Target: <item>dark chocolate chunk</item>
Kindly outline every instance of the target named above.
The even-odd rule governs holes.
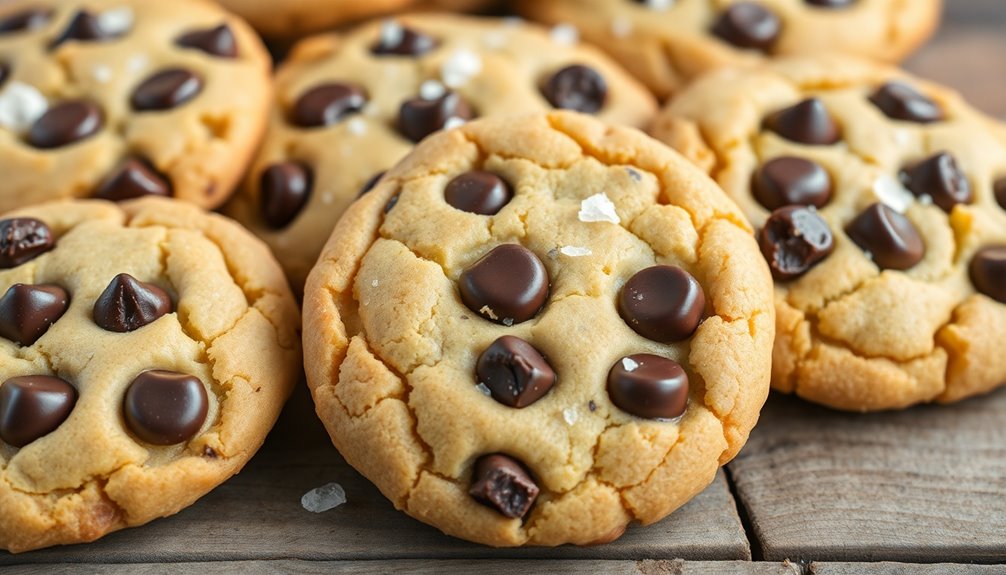
[[[1006,303],[1006,246],[988,246],[979,250],[972,259],[969,268],[971,280],[977,291],[1001,303]]]
[[[608,90],[606,82],[602,76],[594,69],[583,65],[571,65],[560,70],[550,77],[542,88],[542,93],[552,106],[558,109],[571,110],[589,114],[597,113],[603,108],[607,99]]]
[[[170,296],[162,289],[154,284],[141,282],[128,274],[121,273],[113,279],[96,301],[93,310],[93,319],[98,326],[109,331],[123,333],[133,331],[153,322],[162,316],[172,312],[172,302]]]
[[[930,123],[944,120],[944,113],[937,103],[911,86],[902,82],[895,81],[885,84],[870,96],[869,100],[891,119],[920,123]]]
[[[834,238],[829,226],[813,209],[800,206],[791,206],[777,209],[766,222],[759,235],[759,243],[761,250],[769,265],[773,275],[778,281],[788,281],[801,276],[829,255],[834,250]]]
[[[203,90],[203,80],[189,69],[173,68],[159,71],[142,82],[134,91],[131,98],[131,104],[134,110],[141,111],[160,111],[173,109],[192,100]]]
[[[103,27],[99,17],[85,10],[78,10],[61,34],[50,43],[50,48],[53,49],[69,41],[94,42],[101,42],[111,40],[122,35],[122,33],[107,30]]]
[[[376,55],[383,56],[421,56],[435,49],[439,45],[433,37],[400,25],[394,22],[386,22],[382,28],[380,40],[371,47],[371,52]]]
[[[533,252],[517,244],[503,244],[495,248],[461,273],[459,280],[460,295],[466,306],[483,317],[497,323],[508,325],[524,322],[534,317],[543,307],[548,297],[549,279],[543,263]]]
[[[183,34],[174,41],[177,46],[200,50],[210,55],[223,58],[237,58],[238,52],[236,40],[228,24],[222,24],[213,28],[201,30],[193,30]]]
[[[338,122],[348,115],[359,112],[363,109],[367,102],[367,96],[364,90],[358,86],[346,83],[329,83],[313,87],[302,94],[297,100],[291,113],[291,120],[295,125],[307,128],[328,126]]]
[[[993,185],[994,195],[998,204],[1001,208],[1006,209],[1006,176],[1005,176],[995,181]],[[0,267],[3,267],[1,263]]]
[[[762,206],[771,211],[784,207],[794,205],[824,207],[830,201],[832,193],[832,183],[830,175],[820,164],[806,159],[789,156],[776,158],[767,162],[753,174],[751,185],[754,197]]]
[[[623,320],[635,331],[646,338],[663,343],[670,343],[685,340],[695,332],[704,316],[706,301],[702,287],[692,275],[679,267],[660,265],[640,270],[626,282],[619,294],[618,309]]]
[[[456,209],[481,215],[495,215],[513,198],[513,191],[505,180],[492,172],[475,170],[467,172],[456,177],[448,183],[445,189],[445,198],[448,204]]]
[[[724,10],[712,29],[712,33],[728,43],[740,48],[758,50],[764,52],[769,52],[775,44],[782,31],[782,23],[778,16],[761,5],[754,2],[737,2]]]
[[[260,180],[260,210],[263,218],[268,225],[275,229],[280,229],[291,223],[305,206],[311,193],[313,176],[311,171],[304,165],[289,161],[273,164],[263,171]]]
[[[0,300],[0,336],[24,346],[32,345],[65,313],[69,305],[69,295],[63,288],[53,285],[37,285],[13,284]]]
[[[688,376],[678,362],[662,357],[649,354],[637,354],[620,359],[609,371],[607,386],[610,399],[621,410],[641,418],[654,419],[671,419],[681,416],[687,408],[689,388]]]
[[[37,30],[43,27],[51,20],[52,16],[51,10],[39,8],[29,8],[10,15],[0,20],[0,35],[17,32]]]
[[[94,135],[103,127],[103,115],[101,109],[91,102],[80,100],[73,100],[59,103],[48,109],[30,128],[27,138],[28,143],[34,147],[42,149],[50,149],[69,145]]]
[[[809,98],[793,106],[781,110],[767,116],[764,122],[764,127],[782,137],[795,142],[810,145],[831,145],[837,143],[841,138],[841,130],[829,113],[822,101],[816,98]]]
[[[383,210],[385,214],[390,213],[400,200],[400,195],[396,194],[388,200]]]
[[[473,483],[468,493],[477,501],[509,518],[523,518],[533,505],[539,493],[538,487],[520,462],[510,457],[502,454],[494,454],[481,457],[475,462]]]
[[[94,197],[111,201],[124,201],[149,196],[169,197],[173,195],[170,181],[144,161],[136,158],[128,158],[108,177],[102,182],[94,193]]]
[[[42,375],[31,375],[10,378],[0,386],[0,440],[14,447],[21,448],[56,430],[69,416],[76,402],[78,395],[75,388],[60,378]]]
[[[361,188],[359,192],[357,197],[361,197],[374,189],[380,180],[387,172],[385,171],[380,171],[367,180]]]
[[[523,408],[534,403],[546,394],[556,382],[557,375],[543,356],[529,343],[519,338],[511,336],[502,336],[492,343],[479,357],[476,368],[477,381],[487,386],[495,400],[510,407]]]
[[[144,371],[132,381],[126,393],[123,406],[124,417],[130,430],[141,440],[154,445],[174,445],[188,441],[198,433],[206,419],[208,408],[208,397],[205,387],[199,379],[190,375],[161,370]]]
[[[15,267],[33,259],[53,248],[55,244],[55,240],[49,227],[42,221],[32,218],[13,218],[0,220],[0,270]]]
[[[974,200],[973,192],[969,181],[964,173],[960,168],[953,156],[945,152],[941,152],[903,170],[900,175],[902,183],[916,196],[929,196],[935,204],[948,213],[958,204],[971,204]]]
[[[472,108],[458,93],[450,91],[438,98],[429,100],[418,97],[406,101],[401,105],[398,122],[398,126],[400,133],[413,142],[418,142],[433,133],[445,128],[451,119],[470,120],[474,115]]]
[[[906,217],[881,203],[875,203],[855,218],[845,229],[847,235],[862,249],[871,256],[872,260],[882,269],[907,270],[915,266],[925,256],[926,246],[917,229]]]

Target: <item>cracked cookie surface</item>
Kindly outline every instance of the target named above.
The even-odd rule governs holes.
[[[849,410],[897,409],[921,402],[951,402],[991,390],[1006,381],[1006,360],[997,348],[1006,336],[1006,300],[996,287],[1003,279],[994,248],[1006,244],[1006,138],[1001,125],[971,108],[957,94],[894,69],[841,57],[785,59],[759,71],[716,72],[682,93],[656,121],[652,132],[703,167],[740,205],[755,226],[777,233],[793,223],[787,213],[826,224],[829,241],[812,248],[768,242],[775,254],[792,253],[791,267],[776,284],[777,336],[774,353],[773,387],[829,406]]]
[[[833,52],[852,54],[895,63],[906,57],[933,33],[939,21],[942,0],[558,0],[552,1],[524,0],[518,4],[520,11],[531,18],[554,24],[564,23],[574,25],[587,40],[601,47],[662,98],[667,98],[704,72],[718,67],[760,64],[767,57]]]
[[[614,540],[632,520],[650,524],[673,512],[711,482],[718,467],[732,458],[744,443],[767,395],[774,322],[770,276],[739,210],[707,178],[672,151],[632,129],[609,127],[585,115],[556,111],[548,115],[482,120],[430,137],[349,210],[331,237],[305,289],[305,351],[308,380],[318,411],[339,451],[401,510],[452,535],[494,546],[585,544]],[[495,201],[460,202],[452,191],[457,182],[504,182],[513,194],[472,194]],[[485,184],[469,188],[486,192],[497,188]],[[681,291],[653,287],[680,284]]]
[[[297,307],[279,267],[263,245],[232,221],[171,200],[145,199],[119,204],[96,201],[56,202],[0,216],[0,508],[0,548],[18,552],[52,545],[92,541],[107,533],[178,512],[240,470],[261,445],[298,377],[301,359]],[[43,297],[51,291],[63,296],[54,300]]]
[[[218,207],[231,194],[252,157],[264,131],[271,88],[270,59],[256,34],[242,21],[210,3],[198,1],[146,2],[135,0],[78,0],[57,2],[18,0],[0,5],[0,169],[6,176],[0,195],[0,212],[50,200],[94,197],[119,200],[146,195],[170,196],[208,208]]]
[[[372,181],[408,153],[416,141],[431,132],[474,117],[545,111],[562,106],[589,111],[607,121],[641,127],[656,113],[656,103],[643,87],[601,53],[589,47],[558,42],[537,25],[436,14],[405,16],[393,21],[367,23],[344,35],[323,35],[301,42],[277,74],[277,90],[268,135],[246,183],[225,210],[270,245],[285,268],[295,290],[299,290],[339,217]]]

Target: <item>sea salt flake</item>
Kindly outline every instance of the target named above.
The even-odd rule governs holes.
[[[918,198],[920,204],[924,206],[931,206],[933,203],[933,197],[927,194],[921,194]]]
[[[514,324],[514,319],[512,318],[505,318],[501,321],[505,326],[510,327]]]
[[[121,7],[102,12],[97,17],[97,23],[99,28],[106,33],[110,35],[121,35],[127,32],[132,28],[134,21],[134,14],[132,8],[128,7]]]
[[[379,286],[380,284],[379,280],[376,279],[371,282],[371,286],[375,288]]]
[[[8,84],[0,93],[0,125],[16,132],[26,131],[33,123],[45,113],[48,108],[48,104],[44,95],[33,86],[15,81]]]
[[[469,79],[479,74],[482,70],[482,59],[477,53],[467,49],[459,49],[452,54],[441,66],[441,77],[445,85],[451,88],[457,88],[462,86],[467,83]]]
[[[579,40],[579,33],[577,28],[569,24],[560,24],[553,27],[550,32],[550,36],[553,42],[560,45],[569,46],[577,44]]]
[[[404,36],[404,29],[397,21],[389,19],[382,22],[380,32],[380,44],[383,46],[395,46],[401,43]]]
[[[623,17],[619,17],[614,19],[611,24],[611,33],[617,38],[625,38],[632,34],[633,28],[632,22],[628,19]]]
[[[450,117],[444,124],[444,129],[449,130],[457,128],[462,126],[466,124],[466,120],[462,118],[456,117]]]
[[[578,418],[578,414],[575,407],[568,407],[563,410],[563,418],[565,422],[569,425],[573,425],[577,422]]]
[[[873,192],[880,201],[892,209],[900,213],[904,213],[914,200],[914,196],[906,189],[893,177],[889,175],[883,175],[876,180],[873,185]]]
[[[632,372],[639,368],[639,363],[628,357],[623,357],[621,361],[623,368],[628,372]]]
[[[96,65],[92,70],[92,75],[96,81],[103,84],[111,81],[113,74],[112,69],[106,65]]]
[[[357,135],[364,135],[367,131],[367,122],[363,118],[355,117],[350,119],[347,123],[346,127],[350,134]]]
[[[895,143],[899,145],[904,146],[910,143],[912,138],[911,133],[906,130],[899,129],[894,131],[894,139]]]
[[[620,219],[611,200],[603,193],[599,193],[587,198],[581,202],[581,208],[578,215],[579,220],[583,222],[609,222],[615,224],[620,223]]]
[[[304,494],[301,499],[301,503],[304,509],[313,513],[322,513],[333,509],[347,502],[345,489],[339,484],[333,482],[311,490]]]
[[[671,9],[676,3],[676,0],[646,0],[646,5],[648,9],[661,11]]]
[[[445,86],[440,82],[436,80],[426,80],[420,85],[419,94],[421,99],[428,101],[436,100],[442,97],[447,91]]]
[[[477,390],[481,393],[486,396],[491,396],[491,390],[484,384],[485,383],[479,382],[476,387]]]
[[[149,58],[143,54],[135,54],[127,60],[126,68],[129,72],[133,73],[140,72],[149,66]]]
[[[553,260],[557,260],[558,259],[559,251],[557,248],[552,248],[547,252],[547,256],[551,259]]]
[[[588,248],[573,246],[563,246],[559,251],[564,255],[570,257],[579,257],[588,256],[592,255],[592,251]]]

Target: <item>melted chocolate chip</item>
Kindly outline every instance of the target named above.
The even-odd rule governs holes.
[[[29,346],[35,343],[66,311],[69,305],[69,294],[59,286],[51,285],[37,285],[13,284],[0,300],[0,337],[13,341],[23,346]]]
[[[942,152],[928,158],[902,171],[901,176],[902,184],[916,196],[929,196],[935,204],[948,213],[958,204],[971,204],[974,200],[972,189],[969,181],[953,157],[948,153]]]
[[[122,201],[149,196],[169,197],[173,194],[170,181],[151,167],[148,163],[136,158],[129,158],[124,162],[107,178],[102,182],[94,193],[94,197],[111,201]]]
[[[510,407],[523,408],[534,403],[546,394],[555,384],[557,377],[554,371],[543,356],[529,343],[519,338],[511,336],[503,336],[494,341],[479,357],[476,368],[477,381],[488,387],[495,400]]]
[[[646,338],[663,343],[677,342],[689,338],[698,327],[704,315],[706,300],[701,286],[692,275],[678,267],[659,265],[639,271],[624,285],[619,294],[618,303],[619,314],[632,329]]]
[[[832,183],[828,172],[818,163],[798,157],[780,157],[767,162],[753,174],[752,189],[755,199],[769,211],[787,206],[796,205],[823,207],[829,202],[832,194]]]
[[[279,162],[268,167],[262,174],[260,180],[260,211],[265,222],[274,229],[282,229],[293,221],[307,203],[312,189],[312,173],[306,166],[293,162]]]
[[[995,181],[993,185],[994,193],[997,202],[1001,208],[1006,209],[1006,176],[1005,176]],[[0,236],[0,241],[2,241],[2,236]],[[0,267],[3,267],[1,262]]]
[[[552,106],[558,109],[571,110],[589,114],[597,113],[603,108],[607,98],[608,90],[607,85],[603,77],[595,69],[582,65],[571,65],[560,70],[550,77],[542,88],[542,93]]]
[[[504,244],[495,248],[472,265],[463,271],[459,279],[459,288],[461,297],[466,306],[486,319],[506,325],[524,322],[532,318],[542,309],[548,297],[549,281],[547,271],[539,258],[529,250],[517,244]]]
[[[141,440],[154,445],[174,445],[188,441],[198,433],[206,419],[208,408],[207,392],[199,379],[189,375],[164,370],[150,370],[142,373],[133,380],[126,393],[123,406],[124,417],[130,430]]]
[[[491,172],[485,171],[469,171],[455,178],[445,187],[445,198],[448,204],[456,209],[481,215],[495,215],[513,198],[513,192],[508,183],[499,176]]]
[[[110,283],[96,301],[93,310],[93,319],[98,326],[108,331],[123,333],[134,331],[153,322],[162,316],[172,312],[172,304],[169,294],[154,284],[141,282],[128,274],[123,273],[116,276]]]
[[[421,32],[389,22],[385,24],[380,40],[371,47],[371,52],[376,55],[383,56],[393,55],[400,56],[421,56],[435,49],[438,44],[434,38]]]
[[[764,120],[764,127],[782,137],[795,142],[810,145],[831,145],[837,143],[841,138],[841,132],[839,127],[831,116],[821,100],[814,98],[809,98],[791,107],[781,110],[770,115]]]
[[[101,128],[103,124],[103,115],[100,108],[91,102],[79,100],[61,102],[50,108],[31,126],[27,138],[28,144],[41,149],[52,149],[72,144],[96,134]]]
[[[453,119],[470,120],[474,114],[468,103],[457,92],[448,92],[436,99],[428,100],[421,98],[414,98],[406,101],[401,105],[398,123],[399,131],[407,138],[417,143],[429,135],[442,129],[447,125],[448,121]]]
[[[969,268],[971,280],[977,291],[1001,303],[1006,303],[1006,246],[988,246],[981,249],[976,253],[971,261]]]
[[[183,34],[174,41],[177,46],[200,50],[210,55],[223,58],[236,58],[238,53],[236,40],[229,26],[225,23],[213,28],[202,30],[194,30]]]
[[[813,209],[800,206],[791,206],[777,209],[766,222],[759,235],[760,248],[770,267],[773,275],[778,281],[788,281],[801,276],[830,254],[834,248],[834,241],[832,233],[828,225]]]
[[[500,454],[493,454],[480,457],[475,464],[473,483],[468,493],[477,501],[510,518],[523,518],[533,505],[539,493],[539,488],[520,462],[508,456]]]
[[[766,53],[774,46],[782,30],[782,23],[778,16],[764,7],[754,2],[738,2],[733,4],[722,13],[712,29],[712,33],[728,43],[740,48],[758,50]]]
[[[77,390],[68,383],[56,377],[41,375],[32,375],[10,378],[0,386],[0,440],[14,447],[21,448],[56,430],[69,416],[77,400]]]
[[[55,244],[55,240],[49,227],[42,221],[32,218],[13,218],[0,220],[0,270],[15,267],[33,259],[53,248]]]
[[[830,8],[845,8],[851,6],[857,2],[857,0],[803,0],[806,4],[819,7]]]
[[[845,229],[848,236],[862,249],[869,254],[874,262],[882,269],[906,270],[915,266],[926,254],[926,246],[917,229],[905,216],[880,203],[875,203],[854,219]]]
[[[344,83],[331,83],[317,86],[303,93],[297,100],[292,111],[291,121],[298,126],[307,128],[328,126],[336,123],[348,115],[361,111],[367,103],[367,96],[363,89],[355,85]]]
[[[182,105],[192,100],[202,91],[203,81],[198,75],[186,69],[174,68],[160,71],[143,81],[134,91],[131,98],[131,104],[134,110],[141,111],[160,111],[172,109]]]
[[[0,35],[17,32],[37,30],[43,27],[51,20],[52,14],[50,10],[38,8],[30,8],[13,14],[0,20]]]
[[[689,387],[688,375],[676,361],[650,354],[637,354],[620,359],[609,371],[607,385],[609,396],[613,403],[622,410],[638,417],[650,419],[671,419],[681,416],[687,408]]]
[[[374,189],[380,180],[387,172],[386,171],[382,171],[375,174],[364,183],[359,192],[357,197],[361,197]]]
[[[93,14],[85,10],[79,10],[71,19],[68,25],[58,37],[50,43],[50,48],[55,48],[68,41],[97,42],[107,41],[117,37],[121,34],[111,33],[102,27],[100,19]]]
[[[930,123],[944,120],[944,113],[936,102],[905,83],[896,81],[885,84],[870,96],[869,100],[891,119],[920,123]]]

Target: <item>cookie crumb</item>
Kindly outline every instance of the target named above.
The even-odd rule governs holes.
[[[577,44],[579,40],[579,33],[576,27],[570,24],[558,24],[551,29],[550,34],[552,41],[559,45],[568,46],[572,46]]]
[[[594,222],[607,222],[615,224],[619,224],[620,220],[614,205],[608,197],[603,192],[592,196],[582,201],[578,217],[580,221],[589,223]]]
[[[564,255],[570,257],[577,257],[588,256],[592,255],[592,251],[588,248],[573,246],[563,246],[559,251]]]
[[[577,422],[578,418],[578,414],[575,407],[568,407],[563,410],[563,418],[567,424],[572,426]]]
[[[628,372],[632,372],[639,368],[639,363],[632,359],[628,357],[623,357],[621,361],[623,368]]]
[[[876,180],[873,185],[873,192],[880,201],[892,209],[900,213],[904,213],[912,203],[914,196],[905,188],[901,184],[898,180],[889,175],[883,175]]]
[[[48,103],[44,95],[33,86],[15,81],[8,84],[0,94],[0,125],[16,132],[23,132],[29,129],[33,123],[47,111]]]
[[[304,494],[301,499],[301,503],[304,509],[313,513],[322,513],[333,509],[347,502],[345,490],[340,484],[333,482],[311,490]]]
[[[452,54],[441,66],[441,77],[445,85],[452,88],[457,88],[462,86],[467,83],[469,79],[479,74],[482,70],[482,59],[478,54],[470,50],[464,49],[459,49]]]
[[[481,393],[486,396],[491,396],[491,390],[484,384],[485,383],[479,382],[476,387],[477,390]]]
[[[488,305],[484,305],[483,307],[479,309],[479,313],[488,317],[493,320],[498,320],[499,318],[495,313]]]

